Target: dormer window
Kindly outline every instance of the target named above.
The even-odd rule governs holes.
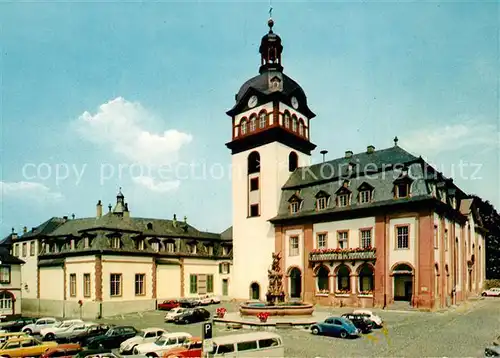
[[[265,112],[261,112],[259,116],[259,128],[261,129],[266,127],[267,121],[267,116]]]
[[[406,198],[410,196],[410,190],[412,182],[412,179],[409,177],[407,169],[403,169],[401,173],[398,178],[394,181],[394,194],[395,198]]]
[[[214,247],[211,245],[206,245],[206,250],[207,254],[211,256],[212,254],[213,256],[214,251]]]
[[[437,196],[436,185],[434,183],[430,183],[429,185],[429,189],[430,193],[433,197],[436,197]]]
[[[349,181],[345,180],[342,185],[337,191],[335,194],[337,195],[336,199],[337,203],[337,206],[342,207],[348,206],[350,203],[351,192],[349,188]]]
[[[170,253],[174,253],[175,251],[175,246],[174,242],[167,242],[165,246],[167,252]]]
[[[223,246],[222,249],[222,255],[225,256],[229,255],[229,248],[227,246]]]
[[[371,202],[371,190],[364,190],[360,192],[360,203],[367,203]]]
[[[287,112],[285,112],[284,117],[284,124],[285,128],[290,128],[290,114]]]
[[[121,242],[120,238],[116,237],[113,237],[111,240],[111,247],[114,249],[120,249],[121,247]]]
[[[187,245],[187,247],[188,253],[192,254],[196,254],[197,252],[197,248],[195,243],[191,243]]]
[[[337,196],[338,206],[340,207],[344,207],[349,205],[349,194],[342,194]]]
[[[395,188],[396,192],[396,197],[399,198],[405,198],[409,196],[409,184],[407,183],[398,183],[400,184],[396,184]]]
[[[71,239],[70,244],[70,249],[73,250],[75,249],[75,240],[73,239]]]
[[[302,200],[297,194],[294,194],[289,200],[289,205],[290,213],[293,214],[298,213],[300,210],[300,208]]]
[[[328,203],[330,195],[324,191],[322,190],[320,190],[316,195],[316,209],[319,210],[324,210],[328,207]]]
[[[247,133],[247,121],[244,119],[243,119],[240,124],[241,134],[244,135]]]
[[[257,122],[256,117],[254,116],[252,116],[250,120],[250,132],[254,132],[256,130]]]
[[[84,249],[89,248],[90,248],[90,239],[87,237],[86,236],[83,240],[83,247]]]
[[[144,240],[140,239],[142,240],[138,240],[136,243],[136,249],[139,250],[144,250]]]
[[[152,223],[148,223],[147,226],[147,230],[153,230],[153,226]]]
[[[159,252],[160,250],[160,243],[158,241],[154,241],[152,242],[151,243],[151,248],[154,250],[152,251]]]

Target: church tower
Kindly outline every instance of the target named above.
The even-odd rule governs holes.
[[[225,145],[231,150],[232,158],[233,239],[233,276],[230,295],[237,299],[264,299],[268,286],[267,272],[272,262],[272,254],[275,250],[275,234],[274,227],[268,220],[277,215],[282,186],[297,167],[310,165],[310,153],[316,147],[310,140],[310,123],[315,114],[309,109],[304,91],[296,82],[283,73],[282,56],[283,47],[281,38],[273,32],[274,20],[268,20],[269,32],[262,38],[260,47],[261,63],[258,75],[245,82],[236,95],[234,107],[226,113],[232,118],[232,140]]]

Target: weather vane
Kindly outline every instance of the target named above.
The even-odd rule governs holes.
[[[269,5],[269,17],[272,18],[272,9],[273,11],[272,4],[272,0],[270,0]]]

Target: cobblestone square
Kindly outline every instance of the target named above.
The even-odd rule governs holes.
[[[437,357],[483,357],[484,348],[491,343],[496,336],[500,335],[500,299],[491,298],[467,302],[462,305],[444,312],[431,313],[415,311],[396,311],[372,310],[385,320],[385,327],[358,339],[342,339],[334,337],[314,336],[306,329],[281,329],[277,332],[284,338],[286,357],[364,357],[368,356],[379,357]],[[171,331],[184,331],[201,337],[201,324],[181,325],[167,324],[162,321],[166,312],[154,311],[141,314],[118,316],[100,320],[107,323],[132,325],[138,328],[155,327],[164,327]],[[228,330],[224,326],[214,325],[214,337],[242,332],[247,330]],[[333,309],[318,306],[317,311],[327,311],[334,315],[339,315],[350,310],[349,308]],[[224,306],[231,312],[237,311],[237,304],[223,303],[222,305],[210,306],[206,308],[213,313],[217,307]]]

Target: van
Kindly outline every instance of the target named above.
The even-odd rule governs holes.
[[[284,357],[285,355],[283,342],[282,338],[278,334],[270,332],[253,332],[255,333],[238,334],[213,338],[213,348],[211,353],[209,353],[209,357]]]

